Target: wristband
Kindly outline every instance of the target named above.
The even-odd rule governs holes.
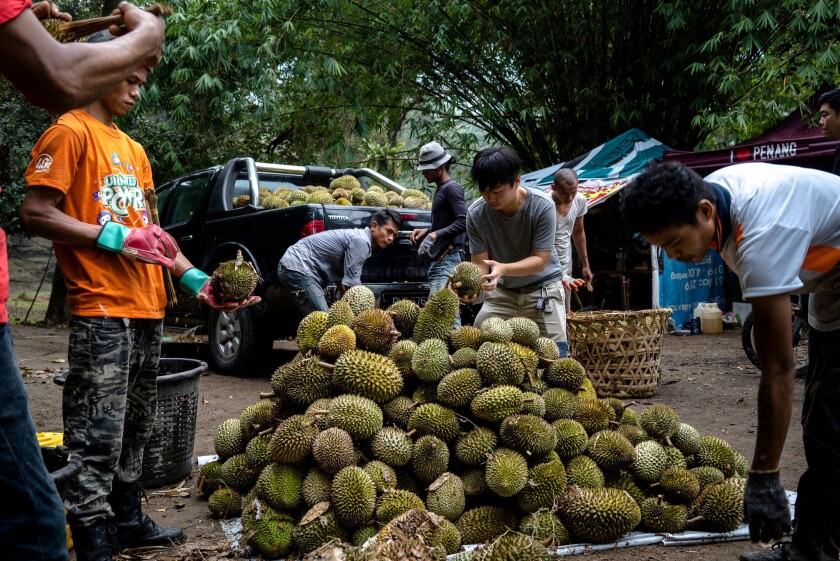
[[[121,253],[124,247],[125,241],[130,231],[128,227],[112,221],[108,221],[102,227],[96,241],[96,247],[102,249],[118,253]]]
[[[181,277],[179,283],[183,289],[194,296],[197,296],[206,284],[210,277],[198,268],[193,267],[187,270]]]

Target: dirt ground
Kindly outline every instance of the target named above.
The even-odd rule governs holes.
[[[755,422],[755,399],[759,372],[747,360],[741,348],[740,332],[736,330],[717,336],[665,336],[661,366],[662,374],[657,394],[652,398],[638,403],[637,409],[649,403],[662,402],[674,407],[684,421],[694,426],[703,434],[713,434],[724,438],[749,458],[753,454]],[[147,552],[131,559],[183,560],[204,559],[242,559],[228,549],[219,521],[209,519],[206,502],[197,498],[195,488],[195,468],[178,491],[154,490],[147,510],[158,523],[182,527],[190,538],[187,544],[164,551]],[[66,368],[67,331],[60,329],[50,329],[27,326],[13,326],[12,331],[17,355],[30,397],[30,408],[38,431],[61,431],[61,389],[51,381],[55,373]],[[213,433],[219,423],[228,418],[237,417],[246,406],[258,399],[259,392],[269,390],[267,377],[243,378],[223,376],[211,371],[201,378],[195,446],[195,456],[213,454]],[[736,559],[739,552],[762,548],[747,541],[712,545],[677,547],[651,546],[587,553],[586,559],[621,561],[655,559],[696,560]],[[786,489],[795,490],[798,476],[805,468],[799,417],[802,398],[803,382],[797,379],[794,414],[782,460],[782,479]],[[195,356],[199,349],[193,345],[164,345],[165,356]],[[282,350],[275,347],[275,358],[278,364],[292,357],[290,350]]]

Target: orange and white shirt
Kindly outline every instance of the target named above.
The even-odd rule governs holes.
[[[823,171],[764,163],[748,163],[725,167],[704,178],[707,182],[719,185],[731,195],[730,209],[731,233],[722,245],[721,255],[727,264],[739,277],[745,299],[788,293],[813,293],[809,308],[809,324],[822,331],[840,329],[840,177]]]
[[[25,174],[27,187],[40,186],[57,189],[65,195],[56,207],[67,215],[82,222],[102,225],[109,221],[116,221],[131,228],[142,227],[151,222],[144,198],[144,189],[153,186],[150,164],[143,148],[115,126],[109,127],[82,110],[73,110],[63,115],[39,139],[32,152],[32,159]],[[145,319],[159,319],[163,317],[166,300],[161,267],[129,259],[121,255],[94,247],[66,245],[56,242],[54,246],[57,260],[66,278],[70,311],[75,315],[91,317],[115,317]]]

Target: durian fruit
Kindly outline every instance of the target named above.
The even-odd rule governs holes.
[[[400,332],[402,337],[408,339],[413,337],[414,327],[420,316],[420,307],[414,301],[406,299],[402,299],[395,302],[385,310],[392,316],[396,330]]]
[[[364,202],[364,198],[366,194],[366,191],[360,187],[359,188],[353,189],[350,194],[351,194],[351,200],[354,205],[360,205]]]
[[[342,541],[347,541],[349,537],[346,531],[338,522],[334,512],[330,507],[330,503],[325,502],[314,505],[301,519],[298,525],[294,527],[293,534],[294,542],[303,554],[308,553],[320,547],[331,540],[336,538]]]
[[[427,484],[432,482],[445,472],[447,471],[449,462],[449,451],[445,442],[434,436],[430,435],[419,437],[415,442],[411,461],[412,471],[419,481]]]
[[[642,503],[640,508],[641,514],[641,523],[643,527],[654,533],[678,533],[683,531],[687,524],[688,509],[685,505],[679,504],[671,504],[667,502],[661,497],[652,497],[647,499]]]
[[[636,460],[636,451],[632,444],[624,436],[617,432],[608,430],[604,430],[595,433],[589,439],[586,449],[586,454],[604,471],[616,471],[632,465]]]
[[[311,507],[321,502],[328,502],[330,499],[331,477],[326,474],[318,468],[310,468],[303,480],[301,490],[304,501],[307,507]]]
[[[664,440],[670,444],[670,437],[677,432],[680,427],[680,421],[676,412],[669,406],[662,404],[655,404],[643,409],[639,415],[640,424],[651,437],[657,439]]]
[[[611,417],[614,419],[614,412],[611,407],[601,400],[587,397],[579,397],[574,417],[586,430],[588,435],[592,435],[597,432],[609,429]]]
[[[407,396],[402,395],[382,405],[382,411],[388,423],[401,428],[406,428],[410,417],[415,407],[420,403]]]
[[[242,494],[247,493],[254,484],[259,474],[248,464],[247,457],[244,453],[232,456],[223,462],[221,469],[221,476],[223,484]]]
[[[546,337],[539,337],[533,346],[533,347],[539,358],[541,366],[548,366],[552,361],[560,358],[560,353],[557,344],[552,340]]]
[[[570,391],[559,388],[550,388],[541,395],[545,404],[545,419],[549,421],[554,421],[560,419],[573,419],[578,409],[578,399],[576,395]]]
[[[495,432],[483,427],[477,427],[459,436],[455,444],[454,451],[455,456],[461,463],[472,466],[483,464],[487,459],[487,457],[497,448],[498,440]]]
[[[383,194],[376,192],[368,190],[364,197],[363,206],[376,207],[388,207],[387,200]]]
[[[355,315],[348,300],[343,298],[331,304],[327,318],[327,327],[330,328],[339,325],[352,326]]]
[[[418,496],[423,494],[424,489],[417,479],[409,469],[401,469],[397,474],[398,485],[397,486],[398,489],[406,490],[411,492]]]
[[[571,458],[565,465],[567,480],[569,485],[575,485],[582,488],[599,488],[604,487],[605,480],[603,472],[593,460],[587,456],[582,455]]]
[[[512,340],[513,332],[511,327],[504,319],[496,317],[489,317],[480,325],[481,339],[483,343],[489,342],[498,343],[508,343]]]
[[[272,507],[278,510],[293,510],[303,503],[302,487],[305,474],[296,466],[274,463],[265,467],[259,475],[254,489],[258,497],[264,500]]]
[[[625,424],[621,423],[618,428],[617,431],[630,441],[634,446],[641,442],[649,439],[649,435],[640,426],[629,424]]]
[[[527,482],[528,474],[528,465],[526,459],[516,451],[505,448],[499,448],[492,453],[488,459],[485,470],[485,475],[488,488],[501,497],[510,497],[522,490]]]
[[[374,524],[368,524],[355,530],[351,538],[351,542],[355,547],[360,547],[366,543],[370,539],[375,537],[379,531],[378,525]]]
[[[273,426],[272,402],[266,400],[262,400],[246,407],[240,416],[240,428],[245,439],[249,441],[255,437],[261,432]]]
[[[556,514],[549,510],[543,509],[526,515],[520,522],[518,531],[543,543],[548,543],[554,546],[564,545],[569,543],[569,537],[568,532]]]
[[[389,191],[386,195],[386,199],[389,207],[396,208],[402,208],[404,204],[404,199],[397,194]],[[394,196],[388,196],[392,194]]]
[[[416,408],[409,419],[407,429],[414,430],[420,435],[432,435],[437,437],[446,442],[454,439],[460,433],[460,427],[458,419],[454,412],[447,408],[436,403],[427,403]]]
[[[461,298],[473,298],[479,295],[482,291],[483,278],[484,272],[476,265],[468,261],[457,264],[453,269],[449,276],[449,285],[457,294]]]
[[[589,437],[581,424],[572,419],[558,419],[551,424],[555,429],[557,433],[557,445],[555,449],[562,461],[565,461],[579,455],[583,454],[588,444]]]
[[[731,477],[734,473],[735,462],[734,451],[728,443],[722,439],[712,436],[704,436],[700,438],[699,447],[696,457],[698,464],[701,465],[714,467],[723,472],[724,476]]]
[[[728,479],[721,482],[707,486],[698,497],[692,514],[703,518],[699,522],[699,526],[706,531],[719,532],[728,532],[736,529],[744,518],[743,505],[743,480]]]
[[[294,464],[303,460],[308,457],[314,440],[319,432],[314,417],[302,415],[295,415],[279,422],[272,436],[268,446],[268,457],[273,462]]]
[[[377,185],[370,185],[372,186],[368,187],[368,192],[373,192],[381,194],[384,196],[385,192],[385,191],[381,186]]]
[[[535,512],[541,509],[551,509],[559,505],[567,484],[565,468],[559,460],[538,464],[530,468],[527,481],[525,487],[518,493],[517,498],[520,508],[528,512]]]
[[[219,488],[209,496],[208,504],[212,518],[224,519],[238,517],[242,511],[242,496],[234,490],[226,487]]]
[[[412,197],[421,199],[428,202],[428,196],[422,191],[417,189],[413,189],[409,188],[410,189],[405,189],[402,193],[403,199]]]
[[[438,382],[451,371],[451,358],[448,353],[448,349],[447,345],[443,340],[434,338],[429,338],[420,343],[412,357],[412,369],[416,377],[423,382]]]
[[[329,474],[334,474],[345,467],[354,465],[355,457],[352,437],[345,431],[336,427],[332,427],[320,432],[315,438],[312,444],[312,455],[314,460],[323,471]]]
[[[317,348],[318,354],[323,358],[328,360],[335,359],[345,353],[356,349],[356,334],[348,325],[336,325],[328,328],[319,341]]]
[[[685,468],[673,467],[665,470],[662,475],[659,481],[659,488],[668,501],[678,503],[688,503],[694,500],[700,494],[700,483],[696,474]]]
[[[350,288],[343,294],[342,299],[347,301],[350,305],[352,311],[355,317],[364,310],[368,309],[372,309],[376,307],[376,298],[373,292],[367,287],[363,285],[358,285]]]
[[[499,433],[502,444],[530,458],[543,456],[554,450],[557,444],[557,433],[555,428],[542,418],[531,415],[524,415],[518,414],[506,417],[501,423]]]
[[[221,469],[222,461],[216,460],[202,465],[199,471],[199,476],[197,482],[197,489],[203,498],[208,498],[217,490],[224,486],[221,478]]]
[[[241,420],[237,419],[228,419],[222,422],[217,429],[214,438],[214,449],[220,460],[223,460],[243,452],[247,443],[246,436],[242,433]]]
[[[529,536],[517,533],[509,532],[500,537],[492,543],[486,544],[477,550],[473,556],[471,561],[548,561],[555,557],[548,552],[546,547]]]
[[[426,508],[430,511],[443,517],[451,521],[457,520],[464,511],[466,503],[463,482],[455,473],[446,472],[429,485],[426,501]]]
[[[280,558],[290,553],[293,546],[294,519],[286,513],[278,512],[269,506],[264,511],[251,518],[247,526],[243,542],[250,546],[253,552],[270,559]]]
[[[332,400],[327,418],[328,425],[340,428],[346,431],[353,437],[354,441],[368,441],[379,431],[383,428],[383,413],[374,401],[360,396],[349,394],[345,394],[336,397]]]
[[[533,376],[537,373],[538,362],[539,362],[537,354],[531,348],[512,342],[509,345],[517,359],[522,365],[526,377],[533,380]]]
[[[404,197],[404,208],[420,209],[424,209],[427,203],[425,199],[417,197]]]
[[[456,351],[451,355],[452,361],[452,369],[457,370],[463,368],[471,368],[475,366],[477,353],[474,349],[467,347],[468,348],[463,348]]]
[[[725,479],[723,472],[716,468],[709,466],[701,466],[690,469],[697,476],[701,491],[710,485],[721,482]]]
[[[440,528],[441,530],[439,542],[448,555],[453,555],[459,552],[462,544],[461,535],[454,523],[446,518],[440,520]]]
[[[495,384],[518,385],[523,381],[526,373],[524,367],[511,346],[507,343],[483,342],[476,355],[476,366],[484,381],[488,384]],[[496,318],[490,318],[483,323],[487,324],[491,320]]]
[[[414,339],[418,344],[428,339],[434,338],[444,340],[448,337],[453,328],[455,320],[459,312],[459,301],[455,292],[448,288],[444,288],[432,294],[421,311],[414,330]]]
[[[483,495],[489,491],[486,482],[485,472],[483,468],[479,467],[474,468],[469,468],[460,475],[464,486],[465,495],[469,497],[478,497]]]
[[[235,208],[241,208],[246,206],[250,204],[251,200],[249,195],[240,195],[232,198],[232,206]]]
[[[613,472],[608,472],[605,476],[605,487],[608,487],[622,490],[628,493],[640,506],[649,497],[645,490],[640,487],[637,481],[629,471],[624,470]]]
[[[310,194],[309,195],[306,200],[306,204],[317,204],[326,205],[333,204],[333,199],[331,194],[323,191],[317,191]]]
[[[343,175],[333,179],[330,183],[329,188],[334,191],[338,189],[342,189],[351,193],[357,189],[361,189],[361,185],[358,179],[351,175]]]
[[[252,295],[260,278],[252,263],[244,261],[241,250],[237,250],[236,258],[222,263],[216,268],[211,277],[211,285],[221,294],[222,301],[237,300],[243,300]]]
[[[322,366],[314,356],[297,361],[283,372],[282,384],[284,397],[301,406],[306,406],[319,399],[328,398],[334,392],[333,374]]]
[[[316,310],[307,315],[303,318],[298,326],[297,333],[297,338],[299,351],[304,354],[317,349],[319,341],[327,330],[327,320],[328,316],[327,312]]]
[[[641,518],[640,506],[625,491],[609,488],[582,488],[575,486],[570,486],[567,491],[560,512],[563,523],[573,534],[585,541],[593,543],[608,543],[614,541],[637,526]]]
[[[393,467],[400,467],[408,464],[411,458],[413,447],[413,442],[410,436],[400,429],[396,427],[385,427],[376,434],[371,441],[371,450],[374,456],[379,460]]]
[[[433,403],[436,401],[437,391],[436,384],[432,383],[420,383],[416,388],[412,395],[412,399],[417,402],[417,405],[429,403]]]
[[[749,468],[748,462],[744,455],[737,450],[733,449],[733,458],[734,474],[735,476],[745,478],[747,475]]]
[[[371,479],[378,494],[390,489],[396,488],[398,483],[396,473],[392,467],[382,461],[374,460],[365,464],[362,469]]]
[[[508,385],[501,385],[479,392],[470,404],[470,408],[474,416],[480,419],[491,422],[497,422],[512,414],[519,413],[522,409],[524,403],[522,393],[517,387]]]
[[[268,456],[268,445],[270,441],[270,435],[258,436],[249,441],[245,451],[248,465],[256,471],[260,471],[271,462]]]
[[[528,347],[533,347],[536,343],[540,336],[539,326],[531,319],[523,317],[514,317],[507,320],[507,324],[511,327],[512,333],[511,342],[519,344]]]
[[[625,407],[624,412],[620,420],[620,424],[625,425],[640,426],[639,422],[638,413],[634,410],[628,407]]]
[[[383,527],[378,534],[376,546],[370,553],[372,559],[394,560],[413,559],[420,561],[444,561],[446,550],[444,543],[444,523],[445,519],[426,510],[412,509],[401,514]]]
[[[480,389],[482,388],[483,382],[478,370],[471,368],[461,368],[450,373],[442,378],[437,387],[437,400],[441,403],[450,407],[457,408],[466,407],[475,397]],[[462,349],[461,351],[472,349]]]
[[[525,414],[534,415],[543,418],[546,412],[546,407],[544,399],[538,394],[533,392],[525,391],[523,394],[523,399],[524,403],[522,413]]]
[[[382,403],[392,400],[402,392],[404,382],[399,370],[392,360],[384,356],[366,351],[354,350],[342,354],[336,362],[333,372],[333,381],[337,388],[348,393],[371,399],[377,403]]]
[[[327,415],[332,402],[332,398],[322,398],[311,403],[304,414],[314,418],[317,428],[322,431],[328,429]]]
[[[461,535],[463,544],[477,544],[492,541],[509,530],[515,530],[517,526],[517,518],[511,511],[497,506],[480,506],[464,512],[458,519],[455,524]]]
[[[552,386],[561,388],[572,392],[576,392],[587,375],[581,363],[573,358],[560,358],[548,365],[543,374],[544,379]]]
[[[384,354],[388,353],[400,334],[395,328],[392,316],[384,310],[375,308],[363,310],[356,315],[352,325],[358,343],[360,347],[374,353]]]
[[[413,355],[416,351],[418,346],[414,341],[406,339],[398,342],[391,348],[388,357],[392,360],[399,370],[404,379],[409,379],[414,377],[412,366]]]
[[[636,456],[636,463],[634,464],[633,471],[635,475],[641,482],[650,484],[659,481],[667,465],[667,455],[662,446],[658,442],[651,440],[641,442],[635,446]]]
[[[698,453],[700,446],[700,433],[693,427],[685,423],[680,423],[679,427],[675,433],[670,437],[672,444],[682,452],[684,456],[690,456]]]
[[[480,336],[480,330],[472,326],[462,326],[459,328],[452,331],[449,335],[449,339],[452,345],[453,349],[458,350],[466,348],[470,348],[476,350],[480,347],[481,343]]]
[[[667,459],[666,465],[666,469],[674,467],[687,468],[687,462],[685,458],[682,453],[679,449],[673,446],[667,446],[665,448]]]
[[[384,524],[386,524],[401,514],[413,509],[425,509],[425,505],[421,498],[414,493],[406,490],[398,489],[389,489],[382,494],[378,502],[375,513],[376,520]]]
[[[336,474],[333,480],[331,490],[331,504],[335,511],[336,516],[339,522],[346,527],[353,528],[361,526],[373,516],[376,503],[376,491],[373,481],[365,471],[358,467],[351,466],[344,468]]]

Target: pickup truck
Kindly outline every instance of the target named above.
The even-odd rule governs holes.
[[[370,169],[343,169],[258,163],[248,156],[166,182],[156,189],[160,224],[178,243],[183,253],[193,264],[209,274],[222,262],[235,258],[238,249],[254,265],[262,280],[255,293],[263,299],[258,305],[232,313],[214,311],[178,290],[178,306],[166,310],[166,328],[197,328],[196,333],[207,331],[209,360],[216,370],[228,373],[246,373],[265,364],[275,340],[295,335],[301,316],[277,279],[277,266],[286,249],[303,237],[330,229],[366,227],[377,207],[305,204],[267,210],[260,205],[260,189],[299,188],[308,185],[327,185],[340,175],[354,175],[366,187],[371,180],[385,189],[402,192],[402,186]],[[409,238],[412,229],[430,227],[430,210],[399,209],[403,226],[393,244],[383,250],[375,249],[363,268],[362,282],[376,293],[379,307],[385,308],[398,299],[409,298],[423,305],[428,294],[428,262],[419,257]],[[246,205],[235,207],[232,200],[243,195],[251,197]]]

